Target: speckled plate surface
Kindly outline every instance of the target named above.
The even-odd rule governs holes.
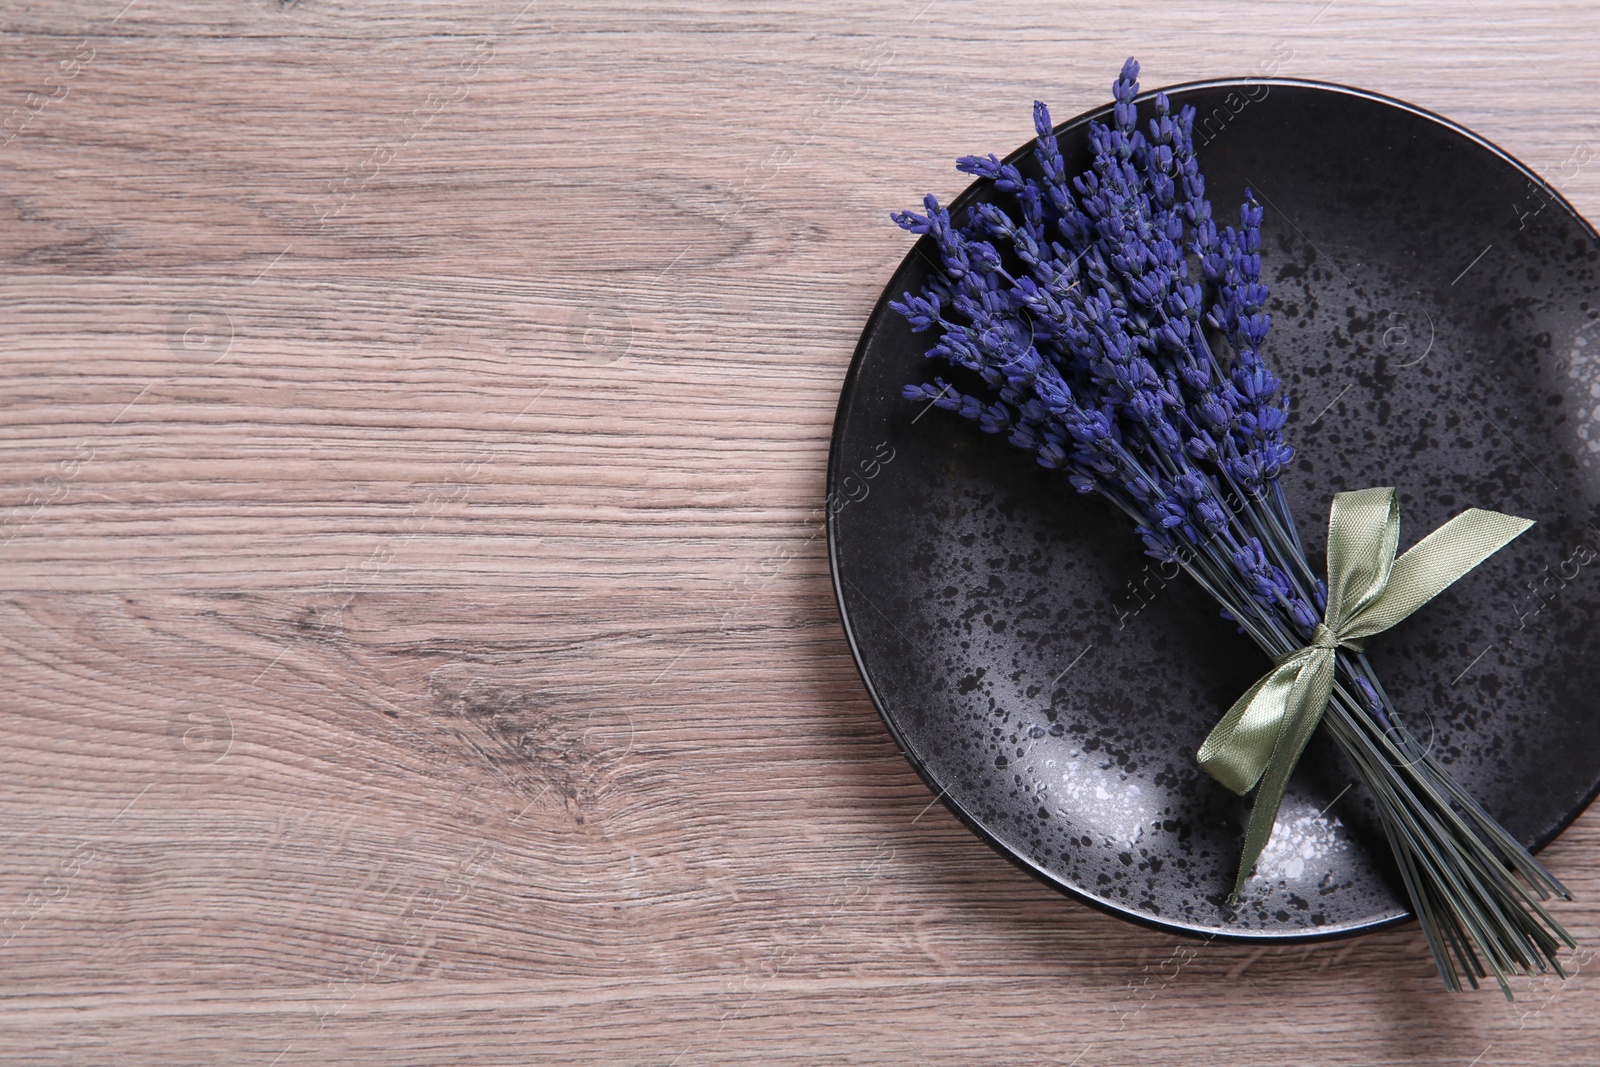
[[[1416,733],[1514,835],[1539,848],[1576,816],[1600,786],[1600,238],[1543,180],[1473,134],[1411,106],[1341,87],[1271,80],[1193,84],[1168,91],[1176,105],[1195,104],[1200,156],[1218,221],[1233,220],[1247,183],[1266,208],[1262,257],[1274,321],[1266,351],[1294,398],[1288,436],[1299,457],[1284,483],[1313,559],[1321,566],[1329,498],[1335,491],[1393,484],[1401,492],[1403,548],[1469,505],[1534,517],[1538,525],[1410,619],[1369,643],[1370,657]],[[1117,915],[1191,933],[1249,938],[1315,938],[1370,929],[1410,915],[1368,800],[1336,747],[1319,733],[1301,762],[1248,896],[1236,910],[1223,907],[1249,807],[1199,770],[1192,755],[1212,724],[1269,664],[1186,579],[1146,565],[1127,519],[958,417],[902,400],[901,384],[931,376],[926,335],[914,335],[885,302],[920,285],[932,261],[926,237],[900,265],[864,330],[840,400],[829,466],[829,548],[841,616],[867,688],[903,752],[943,802],[993,847],[1052,886]],[[1057,132],[1073,169],[1087,165],[1086,124],[1110,108],[1065,123]],[[989,193],[972,187],[953,206]]]

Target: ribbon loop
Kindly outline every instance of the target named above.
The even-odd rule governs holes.
[[[1364,638],[1394,626],[1534,524],[1529,520],[1472,507],[1440,527],[1397,559],[1399,519],[1396,489],[1383,487],[1336,494],[1330,511],[1327,609],[1306,646],[1284,657],[1230,708],[1208,735],[1197,754],[1198,761],[1219,783],[1242,795],[1259,785],[1230,902],[1237,900],[1271,834],[1287,782],[1305,746],[1325,712],[1334,687],[1339,646],[1360,650]]]

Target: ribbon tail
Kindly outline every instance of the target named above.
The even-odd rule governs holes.
[[[1286,698],[1281,728],[1267,762],[1252,808],[1235,884],[1228,903],[1237,903],[1259,857],[1269,842],[1287,784],[1304,748],[1320,722],[1332,693],[1336,661],[1333,649],[1313,648],[1300,669]]]
[[[1312,650],[1302,650],[1284,661],[1260,679],[1240,697],[1208,735],[1197,754],[1197,761],[1216,780],[1240,796],[1248,793],[1262,776],[1277,745],[1282,728],[1286,703],[1297,679]]]

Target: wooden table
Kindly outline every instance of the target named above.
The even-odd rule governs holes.
[[[933,800],[893,745],[863,691],[835,616],[818,513],[833,405],[859,329],[906,241],[886,212],[964,186],[952,158],[1023,142],[1036,95],[1063,118],[1103,102],[1120,59],[1137,51],[1149,86],[1230,74],[1279,74],[1360,84],[1452,116],[1540,170],[1589,218],[1600,218],[1600,8],[1570,2],[1021,3],[896,0],[803,3],[194,3],[13,4],[4,12],[3,121],[3,708],[0,712],[0,1062],[22,1064],[1082,1064],[1570,1064],[1596,1061],[1600,813],[1582,817],[1545,855],[1580,897],[1560,914],[1588,943],[1570,983],[1522,982],[1520,999],[1442,993],[1416,927],[1289,949],[1198,943],[1133,927],[1061,898],[1004,863]]]

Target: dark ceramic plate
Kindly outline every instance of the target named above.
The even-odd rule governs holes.
[[[1200,155],[1218,222],[1234,220],[1247,183],[1266,208],[1262,255],[1274,323],[1266,350],[1294,399],[1288,434],[1299,455],[1284,483],[1313,560],[1322,565],[1329,498],[1338,490],[1395,484],[1402,500],[1402,548],[1474,504],[1537,519],[1537,525],[1410,619],[1368,643],[1371,658],[1414,730],[1512,834],[1536,849],[1551,840],[1600,789],[1600,237],[1548,184],[1484,140],[1421,109],[1344,87],[1274,80],[1200,83],[1168,91],[1175,105],[1195,104]],[[902,400],[899,388],[941,370],[923,359],[929,335],[914,335],[885,302],[921,285],[932,262],[925,237],[899,267],[866,326],[840,398],[829,466],[829,552],[843,623],[868,690],[905,755],[943,802],[996,850],[1055,887],[1120,916],[1195,934],[1300,940],[1364,930],[1406,919],[1409,909],[1369,802],[1337,748],[1319,733],[1291,784],[1270,846],[1240,908],[1224,907],[1249,807],[1198,769],[1193,753],[1215,720],[1269,665],[1194,586],[1148,565],[1125,518],[959,417]],[[1087,123],[1109,107],[1059,127],[1060,144],[1074,170],[1087,164]],[[991,194],[974,185],[953,206]],[[1026,146],[1011,157],[1027,170]]]

